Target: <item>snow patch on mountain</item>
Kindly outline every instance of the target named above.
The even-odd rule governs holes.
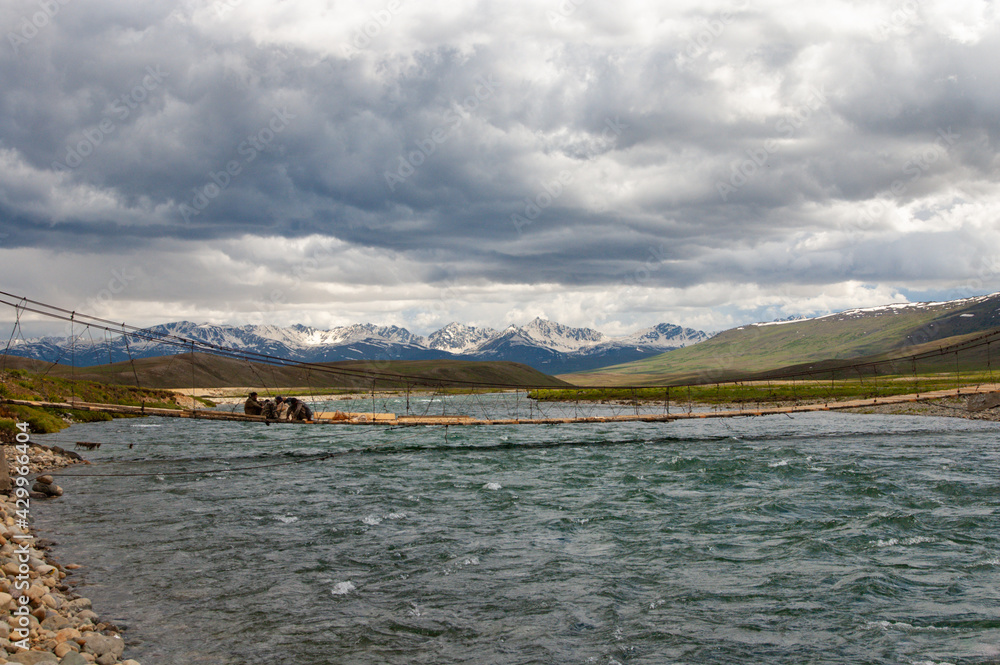
[[[499,335],[498,331],[492,328],[479,328],[462,324],[457,322],[452,322],[443,328],[429,335],[427,339],[429,348],[456,354],[463,354],[473,352],[485,343]]]
[[[949,301],[933,302],[894,303],[885,305],[863,308],[856,308],[814,317],[791,317],[787,319],[750,324],[759,327],[825,319],[847,320],[870,316],[879,316],[897,313],[910,310],[945,309],[953,309],[973,305],[997,297],[1000,292],[987,295],[971,297]]]
[[[705,332],[683,327],[674,324],[662,323],[652,327],[624,337],[614,339],[620,344],[633,344],[637,346],[644,346],[672,349],[692,345],[710,338]]]
[[[554,351],[564,353],[573,353],[590,346],[594,346],[607,340],[606,336],[601,332],[587,328],[574,328],[540,318],[536,318],[524,327],[517,329],[526,340]]]

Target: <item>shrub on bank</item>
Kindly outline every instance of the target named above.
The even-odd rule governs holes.
[[[40,408],[17,405],[5,405],[4,410],[13,415],[16,421],[27,422],[33,433],[51,433],[60,431],[70,425],[67,421],[53,413]]]

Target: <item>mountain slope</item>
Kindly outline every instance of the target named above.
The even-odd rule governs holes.
[[[985,332],[1000,326],[1000,293],[987,296],[937,303],[917,303],[851,310],[813,319],[747,325],[725,331],[702,343],[631,363],[560,377],[581,385],[630,385],[718,381],[807,362],[865,357],[882,357],[886,354],[904,355],[922,345],[954,336]]]
[[[522,364],[506,362],[474,362],[454,360],[405,361],[354,361],[320,364],[306,369],[290,366],[271,366],[202,353],[167,356],[138,359],[134,361],[81,368],[50,364],[42,361],[23,358],[8,358],[6,365],[8,369],[24,369],[59,377],[130,386],[136,386],[136,376],[142,388],[197,388],[252,387],[269,390],[292,387],[320,390],[337,389],[361,390],[380,389],[433,389],[456,381],[476,384],[533,387],[549,386],[554,387],[569,385]],[[385,378],[387,375],[403,375],[398,379]]]

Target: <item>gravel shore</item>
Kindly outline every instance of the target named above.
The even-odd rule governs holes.
[[[1000,422],[1000,406],[976,411],[969,411],[969,397],[950,397],[919,402],[911,402],[896,404],[884,404],[837,410],[841,413],[906,415],[940,417],[954,417],[967,419]],[[771,408],[790,407],[799,404],[824,403],[818,400],[813,402],[774,402],[742,404],[726,403],[711,405],[700,403],[693,404],[694,410],[738,411],[742,410],[751,411],[762,408]],[[688,410],[689,404],[681,402],[676,403],[672,402],[670,406],[671,411],[684,412]],[[624,399],[617,401],[604,401],[600,403],[612,403],[628,406],[633,403]]]
[[[52,555],[45,540],[31,530],[30,513],[44,509],[44,501],[56,500],[61,491],[47,476],[37,477],[40,472],[83,462],[73,453],[31,444],[28,454],[32,492],[27,506],[28,524],[24,523],[24,500],[19,505],[14,495],[0,494],[0,657],[0,664],[13,663],[32,665],[39,663],[59,663],[63,665],[140,665],[136,660],[123,660],[125,643],[116,627],[101,620],[93,610],[90,600],[73,593],[72,573],[81,566],[74,564],[61,565]],[[6,452],[9,463],[18,454],[13,446],[8,446]],[[54,496],[43,497],[47,488]]]
[[[943,417],[955,417],[976,420],[983,420],[1000,422],[1000,408],[995,408],[972,412],[968,411],[968,397],[956,397],[929,401],[875,406],[844,410],[845,413],[872,414],[886,414]]]

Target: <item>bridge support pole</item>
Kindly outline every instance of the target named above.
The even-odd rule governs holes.
[[[6,445],[0,444],[0,492],[9,492],[12,488],[12,484],[9,473],[8,468],[5,451],[6,451]]]

